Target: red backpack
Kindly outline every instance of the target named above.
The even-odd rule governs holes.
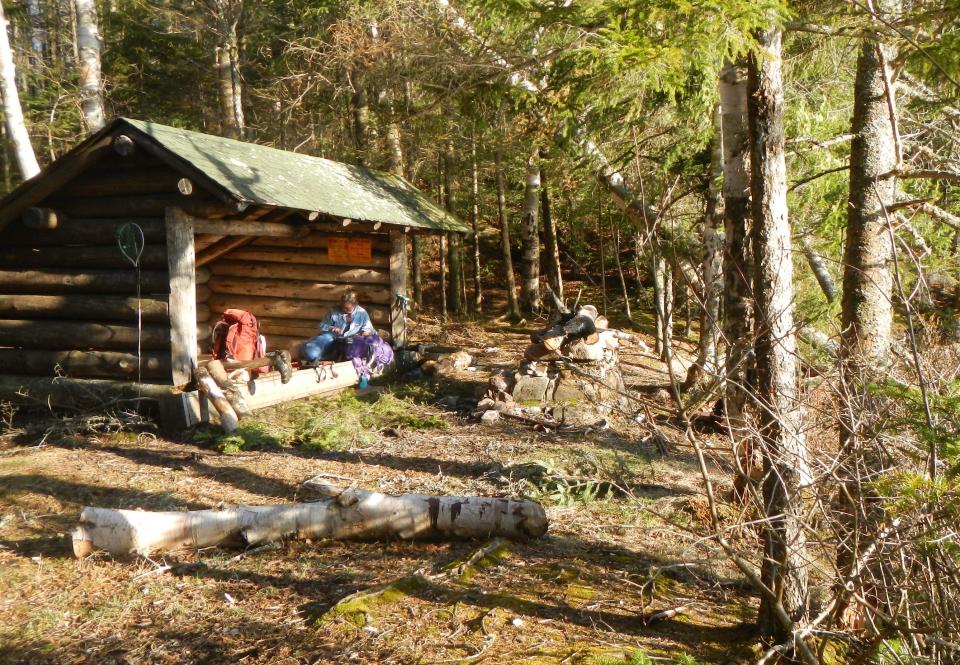
[[[254,315],[246,311],[238,309],[227,309],[220,320],[214,327],[212,335],[213,346],[212,350],[214,359],[225,360],[250,360],[262,357],[266,354],[261,339],[258,321]]]

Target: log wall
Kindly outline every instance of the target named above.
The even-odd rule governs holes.
[[[381,334],[390,338],[393,289],[391,255],[398,245],[380,225],[354,223],[346,226],[339,220],[312,222],[288,236],[273,233],[266,237],[249,234],[253,219],[278,228],[290,211],[248,211],[247,222],[209,222],[230,215],[230,211],[143,149],[123,157],[107,145],[67,183],[46,183],[47,198],[0,230],[0,378],[65,376],[80,379],[134,380],[169,385],[174,381],[171,349],[170,276],[166,211],[176,206],[202,222],[194,235],[197,344],[201,353],[210,351],[210,328],[229,307],[255,312],[271,349],[295,347],[318,332],[320,322],[347,288],[353,288]],[[117,241],[117,230],[129,221],[138,224],[145,236],[139,275],[120,251]],[[219,235],[236,223],[237,234]]]
[[[253,312],[258,318],[269,349],[286,349],[296,352],[299,344],[318,334],[321,321],[347,288],[353,288],[378,329],[390,336],[390,243],[388,234],[353,230],[332,225],[311,224],[312,231],[298,237],[260,237],[231,250],[203,265],[212,273],[206,284],[210,296],[198,299],[198,312],[207,311],[211,323],[217,321],[225,309],[238,308]],[[343,242],[357,239],[370,243],[369,258],[354,250],[350,256],[343,255]],[[331,242],[340,249],[331,250]]]
[[[144,382],[167,384],[171,382],[168,300],[169,284],[163,207],[188,200],[176,187],[182,175],[146,155],[138,154],[136,164],[110,151],[93,167],[61,186],[37,206],[56,211],[46,227],[28,228],[26,224],[37,223],[28,216],[13,221],[0,231],[0,375],[57,376],[135,381],[140,376]],[[118,248],[117,229],[127,222],[137,223],[143,231],[145,244],[140,260],[140,300],[137,296],[137,272]]]

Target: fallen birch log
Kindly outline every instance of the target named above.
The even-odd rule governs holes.
[[[137,554],[146,555],[154,552],[235,544],[250,546],[289,538],[359,540],[390,539],[460,539],[502,537],[521,540],[543,536],[547,531],[548,523],[543,506],[532,501],[477,497],[443,497],[411,494],[395,496],[358,489],[344,489],[330,485],[311,483],[311,487],[329,498],[316,502],[269,506],[229,506],[218,509],[183,512],[154,512],[85,507],[81,513],[79,526],[72,532],[74,554],[80,559],[100,549],[115,555]]]

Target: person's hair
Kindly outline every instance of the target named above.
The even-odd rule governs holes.
[[[358,305],[358,301],[356,293],[351,289],[345,290],[340,299],[341,304],[346,304],[348,303],[357,306]]]

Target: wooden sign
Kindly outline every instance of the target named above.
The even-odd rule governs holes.
[[[347,251],[351,264],[369,264],[372,260],[372,241],[369,237],[349,238]]]
[[[328,242],[328,258],[331,263],[335,263],[346,264],[350,263],[348,245],[348,238],[344,237],[331,237]]]
[[[331,263],[350,265],[368,265],[372,263],[372,239],[367,237],[331,237],[328,241],[328,258]]]

